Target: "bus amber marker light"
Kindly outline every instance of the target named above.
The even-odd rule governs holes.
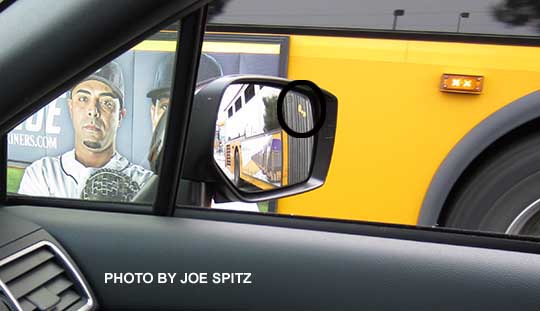
[[[443,74],[441,78],[440,89],[441,91],[446,92],[464,93],[473,94],[479,94],[482,92],[483,88],[484,77],[482,76],[467,75],[449,74]]]

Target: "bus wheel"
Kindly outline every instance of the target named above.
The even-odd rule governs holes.
[[[540,133],[534,133],[516,140],[494,151],[472,170],[464,182],[454,189],[446,207],[446,212],[441,219],[444,226],[464,229],[524,235],[540,236]]]
[[[234,183],[237,187],[239,185],[240,181],[240,162],[239,153],[237,149],[235,150],[234,159]]]

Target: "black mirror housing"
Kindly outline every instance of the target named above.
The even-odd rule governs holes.
[[[248,192],[240,190],[225,174],[219,167],[214,158],[214,148],[216,129],[216,124],[221,101],[227,88],[233,84],[255,84],[283,88],[293,81],[274,77],[243,75],[232,75],[219,78],[206,85],[195,95],[189,127],[190,136],[187,141],[186,157],[184,163],[182,179],[206,184],[205,190],[213,192],[206,195],[212,195],[217,203],[233,201],[256,202],[276,199],[309,191],[320,187],[324,184],[329,169],[335,138],[337,115],[337,98],[329,92],[322,90],[325,108],[325,118],[319,131],[313,136],[314,140],[312,152],[311,167],[309,175],[305,181],[284,187],[255,192]],[[302,92],[309,96],[310,89],[302,89]],[[179,189],[180,194],[183,189]]]

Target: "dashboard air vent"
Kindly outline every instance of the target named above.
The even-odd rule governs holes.
[[[74,310],[92,310],[93,302],[90,294],[79,276],[65,256],[53,243],[42,241],[8,257],[0,261],[0,286],[17,310],[23,311],[42,310],[53,311]]]

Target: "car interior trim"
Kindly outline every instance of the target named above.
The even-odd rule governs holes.
[[[9,300],[9,303],[17,309],[16,311],[23,311],[20,305],[11,292],[5,283],[0,279],[0,290],[6,295]],[[1,263],[0,266],[2,265]]]
[[[114,212],[118,212],[134,214],[153,214],[152,206],[148,205],[138,204],[128,202],[126,203],[101,201],[78,200],[61,198],[45,197],[35,197],[16,194],[10,194],[5,201],[6,205],[23,205],[46,206],[55,206],[65,208],[72,208],[88,210],[96,210]]]
[[[175,217],[240,223],[244,224],[263,225],[296,229],[302,229],[338,233],[361,235],[385,238],[394,238],[422,242],[427,242],[486,248],[529,253],[540,254],[538,246],[539,238],[528,236],[511,236],[503,234],[436,227],[426,227],[396,224],[339,219],[319,218],[306,216],[250,212],[210,209],[191,207],[176,208]]]

